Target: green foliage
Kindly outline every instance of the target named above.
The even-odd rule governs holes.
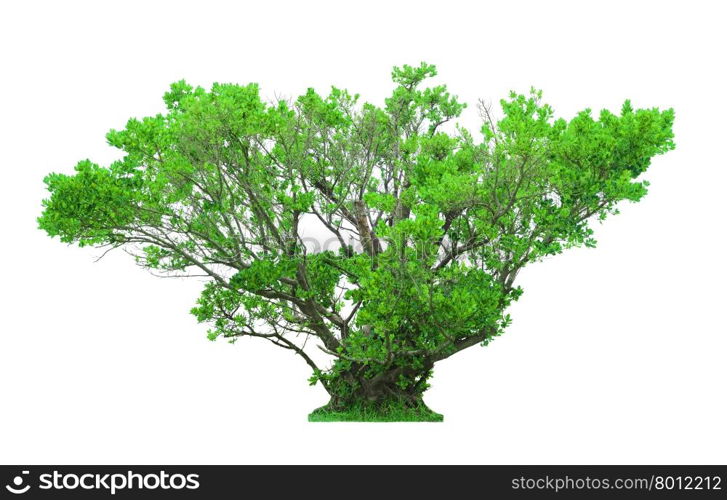
[[[59,236],[62,242],[70,243],[75,242],[82,246],[116,241],[123,226],[132,220],[134,215],[133,206],[136,193],[133,179],[115,176],[111,171],[84,159],[75,166],[76,175],[69,175],[54,173],[47,176],[44,181],[54,196],[42,203],[45,209],[38,221],[41,228],[51,236]]]
[[[124,152],[124,157],[105,168],[84,159],[71,174],[53,173],[44,178],[50,195],[38,220],[41,229],[67,243],[126,248],[142,266],[175,276],[202,275],[209,278],[192,314],[210,326],[209,339],[257,337],[301,355],[314,371],[310,383],[322,383],[337,403],[377,400],[396,394],[403,401],[420,402],[435,363],[473,345],[489,343],[511,323],[505,310],[523,292],[514,282],[522,267],[571,247],[596,245],[591,223],[617,213],[620,201],[637,202],[646,194],[648,183],[642,176],[655,156],[673,149],[673,110],[635,109],[627,100],[619,113],[582,111],[570,120],[558,118],[536,90],[502,99],[499,120],[488,107],[479,106],[483,121],[480,139],[461,127],[448,126],[466,107],[442,85],[425,86],[436,74],[435,66],[424,64],[393,69],[394,90],[382,107],[360,101],[359,95],[335,87],[325,96],[310,88],[296,100],[268,103],[260,98],[258,85],[215,84],[208,90],[177,81],[164,96],[167,113],[128,121],[124,129],[107,133],[108,143]],[[307,244],[303,228],[315,225],[331,239],[320,247]],[[322,349],[334,362],[320,368],[310,349]]]

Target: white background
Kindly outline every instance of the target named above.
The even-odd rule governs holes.
[[[727,463],[725,268],[725,38],[720,2],[496,2],[254,2],[3,2],[0,11],[0,160],[1,176],[0,463]],[[327,401],[322,388],[307,386],[308,366],[293,355],[251,338],[234,346],[206,341],[205,328],[188,315],[202,283],[154,278],[121,252],[94,263],[99,251],[67,247],[36,229],[46,172],[68,172],[83,157],[106,164],[119,154],[104,143],[107,129],[123,127],[129,116],[141,117],[163,111],[162,93],[181,77],[194,84],[258,81],[266,96],[297,96],[311,85],[323,93],[334,83],[379,104],[391,90],[390,67],[424,60],[437,64],[442,82],[471,105],[480,97],[496,102],[510,91],[539,87],[558,115],[570,118],[583,107],[618,109],[626,97],[638,107],[675,107],[677,150],[656,159],[646,177],[652,182],[649,196],[598,228],[599,248],[572,251],[527,269],[519,280],[526,293],[511,310],[515,324],[487,348],[476,347],[437,365],[427,404],[446,415],[444,424],[308,424],[307,413]],[[461,121],[476,130],[477,111],[470,105]]]

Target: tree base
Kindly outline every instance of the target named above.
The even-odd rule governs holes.
[[[335,408],[330,403],[311,412],[308,417],[308,422],[442,422],[444,418],[442,414],[436,413],[430,409],[422,402],[414,406],[403,405],[397,402],[391,402],[386,404],[354,404],[344,408]]]

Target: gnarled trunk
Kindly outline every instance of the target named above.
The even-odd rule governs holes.
[[[324,407],[315,411],[339,414],[358,414],[365,413],[374,417],[378,415],[387,420],[397,420],[396,415],[404,415],[406,420],[441,420],[441,416],[431,411],[423,402],[422,395],[429,386],[427,382],[432,373],[432,363],[427,362],[416,368],[398,366],[394,363],[386,367],[365,365],[358,363],[345,364],[345,369],[339,369],[327,382],[328,391],[331,396],[330,402]],[[393,414],[394,418],[386,418]],[[421,419],[415,416],[421,414]]]

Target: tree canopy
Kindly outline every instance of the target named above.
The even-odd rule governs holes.
[[[434,65],[394,67],[392,92],[381,107],[360,100],[359,95],[335,87],[325,96],[310,89],[295,100],[264,101],[257,85],[215,84],[208,90],[177,81],[164,96],[167,112],[128,122],[123,130],[110,130],[107,143],[125,152],[123,158],[104,167],[85,159],[76,165],[74,174],[52,173],[45,178],[49,193],[38,223],[49,235],[77,245],[127,249],[142,266],[171,275],[209,277],[193,312],[199,321],[210,324],[209,339],[258,337],[300,355],[313,369],[312,383],[320,382],[332,396],[328,410],[393,401],[418,409],[434,364],[468,347],[489,342],[508,326],[507,306],[522,293],[514,281],[523,266],[577,245],[594,246],[592,222],[616,213],[619,201],[640,201],[649,185],[641,176],[654,156],[673,149],[673,110],[635,109],[627,100],[619,112],[583,110],[570,120],[558,118],[536,90],[502,99],[500,114],[479,103],[482,127],[476,135],[452,123],[466,107],[443,85],[425,85],[437,74]],[[320,349],[331,359],[322,366]]]

